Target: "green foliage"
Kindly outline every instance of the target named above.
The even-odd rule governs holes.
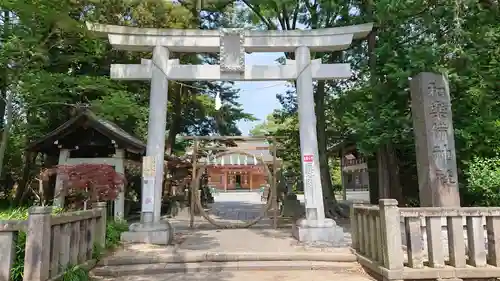
[[[92,259],[94,259],[98,261],[101,259],[105,252],[105,248],[100,245],[97,243],[96,242],[93,246],[92,257]]]
[[[16,207],[26,190],[38,190],[31,185],[41,166],[48,159],[34,158],[24,150],[26,145],[56,128],[71,117],[77,103],[89,104],[92,110],[98,115],[116,123],[126,131],[146,140],[150,83],[138,81],[114,81],[109,78],[110,63],[137,63],[142,58],[151,58],[151,52],[130,52],[113,50],[106,39],[96,36],[87,30],[85,21],[129,26],[167,28],[215,28],[228,23],[227,18],[228,5],[210,5],[211,9],[201,16],[188,3],[157,0],[139,1],[86,1],[29,0],[25,1],[0,1],[0,13],[5,19],[0,22],[0,40],[2,44],[0,51],[0,117],[5,115],[4,97],[8,91],[13,95],[13,114],[7,148],[5,154],[0,181],[5,179],[7,184],[0,183],[0,192],[6,200],[11,200]],[[204,135],[216,133],[232,135],[242,134],[236,125],[239,120],[252,120],[253,116],[245,112],[237,101],[238,92],[230,82],[192,82],[180,83],[173,81],[169,86],[169,97],[167,123],[168,140],[167,147],[176,153],[181,152],[186,144],[176,142],[177,135]],[[212,55],[174,54],[185,64],[215,63],[218,58]],[[214,110],[214,98],[217,93],[221,94],[224,105],[220,111]],[[4,118],[0,118],[0,128],[2,128]],[[14,192],[14,186],[18,186],[18,192]],[[31,192],[27,192],[26,203]]]
[[[296,0],[242,1],[248,8],[248,22],[258,23],[262,29],[294,29],[301,25],[308,29],[342,26],[370,22],[375,23],[372,36],[355,40],[349,49],[341,52],[312,54],[326,63],[345,62],[352,64],[353,79],[341,81],[328,81],[324,86],[318,82],[315,86],[315,97],[325,91],[324,107],[316,110],[319,119],[324,112],[325,118],[325,128],[318,131],[318,139],[326,139],[327,147],[335,146],[339,141],[347,139],[355,141],[361,152],[366,155],[373,155],[381,147],[389,144],[396,150],[398,167],[390,167],[399,171],[400,181],[405,183],[416,182],[416,160],[409,85],[409,78],[423,71],[444,73],[449,78],[459,171],[470,171],[469,165],[474,165],[473,157],[486,158],[494,157],[500,147],[500,109],[498,80],[500,76],[500,31],[498,6],[487,1],[466,2],[453,0],[435,2],[422,0],[343,1],[333,0],[303,1]],[[297,110],[297,98],[293,89],[279,95],[283,108],[275,113],[274,135],[281,136],[283,158],[293,173],[300,174],[298,141]],[[415,204],[415,185],[403,184],[404,196],[410,204]],[[472,195],[474,188],[464,193],[464,200],[480,204],[482,194]],[[483,188],[491,190],[491,194],[498,191],[492,182],[489,187],[486,181]],[[459,179],[461,185],[465,187],[467,176],[460,172]]]
[[[26,238],[26,233],[23,231],[19,231],[18,233],[16,242],[15,247],[15,257],[13,265],[11,269],[11,280],[14,281],[23,281],[24,267],[25,252]]]
[[[469,164],[466,173],[467,179],[467,183],[462,190],[463,197],[466,205],[483,206],[500,206],[500,157],[484,158],[475,157]]]
[[[0,220],[26,220],[28,217],[28,209],[26,208],[15,208],[13,209],[8,209],[1,211],[0,212]]]
[[[87,281],[91,280],[90,276],[89,275],[89,271],[79,266],[69,266],[62,276],[61,280],[64,281]]]
[[[106,242],[105,244],[107,249],[112,249],[116,247],[120,244],[120,239],[121,233],[122,233],[128,230],[128,225],[126,221],[114,221],[113,218],[109,218],[109,221],[106,226]]]

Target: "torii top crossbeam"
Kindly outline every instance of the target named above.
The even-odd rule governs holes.
[[[348,48],[353,39],[358,39],[366,37],[373,27],[372,23],[342,27],[308,30],[266,31],[257,31],[238,29],[204,30],[190,29],[171,29],[141,28],[91,23],[87,23],[87,27],[101,36],[108,36],[111,45],[117,49],[135,51],[150,51],[156,46],[163,46],[174,52],[218,53],[228,40],[229,41],[239,40],[239,46],[246,52],[293,52],[299,46],[306,46],[312,51],[336,51]]]
[[[150,51],[159,46],[166,48],[170,52],[195,52],[200,53],[207,52],[220,53],[220,65],[180,65],[178,60],[173,59],[168,60],[168,54],[164,54],[162,70],[170,80],[187,81],[197,80],[214,81],[218,80],[249,81],[295,80],[303,69],[292,60],[287,60],[286,65],[245,65],[244,53],[249,52],[293,52],[299,47],[307,47],[309,51],[336,51],[345,49],[351,44],[353,39],[365,37],[372,30],[373,23],[333,28],[313,30],[267,31],[253,31],[235,28],[231,29],[209,30],[190,30],[139,28],[88,23],[88,28],[102,36],[107,35],[111,44],[118,49],[133,51]],[[150,80],[152,76],[152,60],[142,60],[141,64],[112,64],[111,69],[111,78],[122,80]],[[320,60],[312,60],[311,64],[312,80],[344,79],[351,76],[350,64],[322,64]]]

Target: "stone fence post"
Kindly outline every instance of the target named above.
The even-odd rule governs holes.
[[[403,264],[404,260],[402,247],[401,234],[400,214],[397,200],[393,199],[380,199],[379,202],[382,243],[383,250],[383,259],[384,267],[390,270],[394,270],[403,269]]]
[[[95,236],[95,243],[104,249],[105,247],[106,235],[107,213],[106,202],[97,202],[93,204],[92,208],[101,210],[101,217],[96,221]]]
[[[351,205],[350,208],[350,219],[351,233],[352,247],[356,250],[358,251],[359,249],[358,224],[357,217],[355,211],[355,207],[361,206],[366,203],[366,202],[359,200],[353,200]]]
[[[45,281],[49,278],[51,241],[51,219],[52,207],[48,206],[44,207],[32,207],[29,209],[28,226],[26,240],[25,253],[24,276],[23,280],[28,281]]]

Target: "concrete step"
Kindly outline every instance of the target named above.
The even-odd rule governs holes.
[[[373,279],[362,273],[342,273],[331,271],[298,270],[292,271],[243,271],[221,272],[205,272],[183,273],[168,273],[152,275],[133,275],[121,277],[94,277],[93,281],[256,281],[318,281],[331,280],[354,281],[373,281]]]
[[[100,266],[112,266],[127,265],[144,264],[167,263],[189,263],[212,262],[229,262],[252,261],[283,261],[287,262],[304,261],[329,262],[348,263],[357,261],[356,257],[350,250],[339,250],[339,252],[294,252],[290,253],[284,252],[198,252],[177,252],[156,254],[144,255],[131,254],[127,255],[117,255],[111,256],[102,260],[97,264]]]
[[[362,272],[361,266],[357,263],[353,262],[336,262],[314,261],[238,261],[236,262],[204,262],[182,263],[165,263],[143,264],[102,266],[95,268],[91,271],[91,275],[95,277],[118,277],[148,275],[154,275],[172,273],[226,272],[243,271],[299,271],[303,270],[316,271],[320,270],[333,271],[337,273],[357,273]]]

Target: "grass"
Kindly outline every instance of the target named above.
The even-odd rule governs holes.
[[[120,245],[120,241],[121,233],[122,233],[128,230],[128,223],[125,221],[116,221],[112,218],[108,218],[108,222],[106,226],[106,241],[105,245],[108,250],[111,250],[115,248],[119,245]]]
[[[119,246],[121,233],[128,230],[128,224],[124,221],[114,221],[113,217],[108,217],[108,221],[106,227],[106,242],[105,240],[106,249],[101,249],[103,248],[95,244],[94,249],[93,258],[98,259],[103,255],[106,250],[112,250]],[[26,233],[19,230],[16,241],[16,256],[11,271],[11,281],[23,281],[25,251],[26,237]],[[63,281],[86,281],[90,280],[89,276],[87,271],[81,267],[72,265],[67,268],[61,279]],[[28,208],[17,208],[15,209],[10,209],[0,210],[0,220],[26,220],[28,217]],[[56,214],[64,212],[60,209],[55,209],[54,212]]]
[[[0,211],[0,220],[26,220],[28,217],[28,208],[17,208],[15,209],[8,209]]]

